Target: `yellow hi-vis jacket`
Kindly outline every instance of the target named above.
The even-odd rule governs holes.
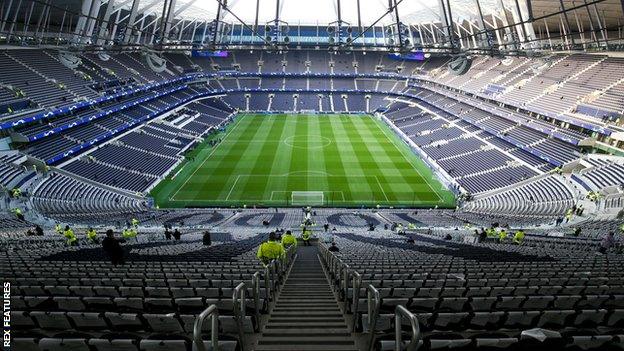
[[[133,229],[124,229],[122,232],[122,237],[127,239],[136,237],[137,236],[137,232]]]
[[[525,234],[523,231],[517,231],[514,236],[513,241],[515,243],[520,244],[524,240]]]
[[[302,236],[301,236],[303,240],[309,240],[311,236],[311,231],[309,230],[305,230],[304,232],[303,230]]]
[[[285,256],[285,252],[284,248],[282,244],[276,241],[268,241],[261,244],[258,249],[257,257],[264,262],[269,262],[270,260],[283,258]]]
[[[291,234],[285,234],[282,238],[281,242],[284,247],[288,247],[292,245],[292,246],[296,247],[297,245],[297,239]]]
[[[502,242],[507,239],[507,235],[506,231],[502,230],[499,234],[499,241]]]
[[[92,241],[97,237],[97,235],[96,231],[92,229],[93,230],[88,230],[86,233],[87,238]]]
[[[70,245],[76,241],[77,241],[77,239],[72,229],[67,229],[69,230],[65,230],[63,234],[67,240],[67,244]]]

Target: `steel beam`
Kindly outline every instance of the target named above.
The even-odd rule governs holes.
[[[140,0],[133,0],[132,6],[130,10],[130,11],[123,41],[124,44],[128,44],[130,41],[134,27],[136,18],[137,17]]]

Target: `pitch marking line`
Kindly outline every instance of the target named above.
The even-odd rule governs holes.
[[[428,186],[434,193],[437,197],[440,203],[444,202],[440,195],[438,193],[434,188],[429,182],[428,179],[421,174],[418,169],[409,158],[406,157],[402,147],[398,146],[395,145],[396,149],[397,147],[401,153],[401,154],[406,161],[411,165],[421,178],[423,178]],[[375,121],[375,123],[379,129],[383,132],[385,136],[389,139],[388,135],[385,130],[379,125],[380,121]]]
[[[229,192],[228,193],[227,197],[226,197],[225,201],[229,201],[229,198],[237,183],[240,178],[241,175],[238,175],[236,178],[236,179]]]
[[[222,144],[222,142],[220,142],[213,149],[203,161],[194,171],[191,175],[188,176],[186,180],[176,191],[170,198],[170,200],[175,200],[175,198],[181,189],[184,188],[191,178],[193,178],[199,169],[203,168],[204,165],[217,150]],[[240,124],[240,123],[245,116],[241,116],[239,120],[234,126],[223,138],[223,140],[226,140],[230,135]]]
[[[385,198],[388,203],[390,202],[377,176],[375,174],[374,178],[375,177],[377,183],[383,194]]]

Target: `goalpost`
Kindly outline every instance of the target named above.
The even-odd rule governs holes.
[[[319,206],[324,205],[324,192],[320,191],[291,191],[291,205],[296,206]]]

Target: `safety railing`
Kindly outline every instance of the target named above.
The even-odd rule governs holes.
[[[421,335],[419,322],[417,316],[412,313],[403,306],[401,305],[397,305],[395,311],[395,351],[402,351],[402,319],[406,318],[409,320],[411,328],[411,336],[410,341],[407,345],[405,349],[407,351],[415,351],[419,348],[422,335]]]
[[[209,317],[211,318],[211,336],[212,350],[218,351],[218,310],[216,305],[212,304],[207,308],[199,314],[195,321],[193,329],[193,351],[207,351],[202,339],[202,332],[204,320]]]
[[[256,321],[255,332],[259,332],[260,314],[260,308],[261,310],[260,301],[260,286],[261,272],[255,272],[252,278],[252,288],[254,303],[254,310]]]
[[[360,289],[362,282],[362,276],[356,271],[351,272],[353,276],[352,289],[352,311],[353,319],[351,328],[354,333],[356,328],[357,322],[357,317],[359,306],[359,299]]]
[[[348,307],[348,303],[349,301],[348,296],[349,284],[350,270],[350,266],[346,264],[342,263],[340,270],[341,284],[341,290],[343,291],[344,299],[344,310],[346,311]]]
[[[243,326],[246,314],[246,301],[245,297],[246,293],[246,284],[242,282],[237,285],[233,292],[232,298],[234,315],[238,328],[239,339],[239,343],[241,351],[244,351],[245,339],[245,334]]]
[[[265,266],[264,276],[265,282],[265,290],[268,301],[273,301],[278,287],[283,282],[283,278],[286,272],[292,264],[296,256],[296,248],[292,246],[287,249],[283,259],[276,259],[272,260],[267,264]]]
[[[274,268],[275,264],[272,260],[268,265],[265,266],[265,272],[264,276],[265,282],[265,287],[266,295],[268,300],[271,301],[273,300],[274,286]]]
[[[368,284],[367,287],[368,321],[370,333],[368,348],[369,351],[372,351],[374,348],[375,335],[376,327],[380,306],[380,296],[379,292],[372,284]]]

